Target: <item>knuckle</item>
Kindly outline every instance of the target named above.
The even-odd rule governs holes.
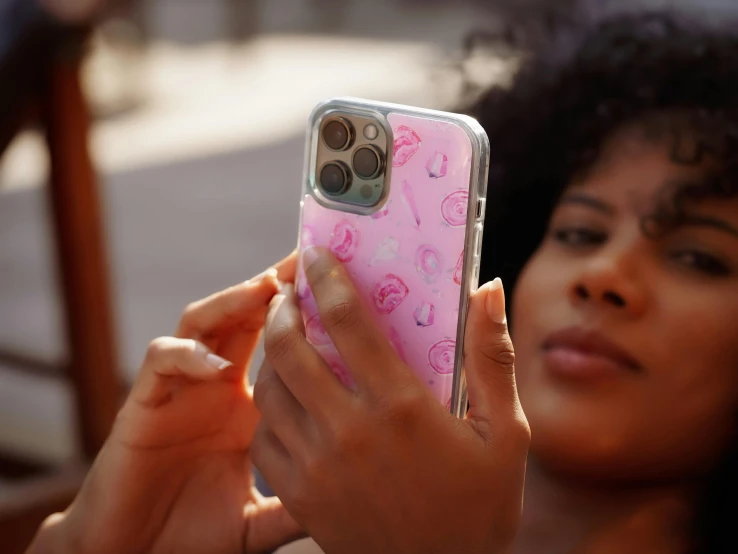
[[[267,359],[272,360],[282,359],[288,355],[292,349],[300,343],[302,334],[300,330],[291,325],[282,325],[278,326],[274,326],[266,332],[264,340],[264,346]]]
[[[328,422],[325,432],[322,436],[321,447],[313,454],[324,457],[313,460],[314,464],[319,465],[323,463],[325,457],[342,460],[358,455],[361,451],[366,449],[365,445],[370,443],[370,437],[373,432],[372,421],[365,412],[352,409],[345,412],[341,418],[335,418]]]
[[[356,300],[345,295],[338,299],[321,314],[321,320],[325,322],[325,325],[340,331],[350,329],[355,327],[357,315],[356,308]]]
[[[412,390],[404,390],[398,394],[394,394],[392,400],[384,404],[381,415],[382,420],[390,423],[393,428],[399,430],[404,433],[412,433],[418,428],[422,415],[423,397],[418,391]]]
[[[312,487],[313,484],[325,474],[326,466],[325,456],[316,452],[312,452],[305,455],[302,462],[302,474],[303,478],[299,480],[302,485],[300,488],[302,493],[307,493],[307,489]]]
[[[198,300],[190,303],[186,305],[182,313],[181,320],[182,324],[186,325],[190,323],[197,313],[202,301]]]
[[[152,340],[149,344],[147,348],[145,359],[149,361],[157,359],[164,355],[171,347],[172,338],[168,337],[159,337]]]
[[[514,348],[509,336],[505,335],[500,341],[482,347],[480,350],[481,355],[487,360],[505,369],[509,373],[514,373],[515,359],[515,353]]]
[[[331,446],[334,453],[340,457],[345,458],[349,454],[357,452],[365,441],[366,428],[360,425],[355,424],[352,420],[349,419],[335,426],[332,431],[331,438]]]
[[[305,269],[305,274],[312,287],[318,288],[334,280],[338,273],[338,271],[330,264],[326,263],[324,259],[322,259],[315,262]]]

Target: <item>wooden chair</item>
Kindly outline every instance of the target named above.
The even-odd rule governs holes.
[[[0,453],[0,474],[16,483],[0,496],[0,537],[3,554],[23,553],[40,523],[46,516],[67,506],[77,491],[89,463],[102,446],[111,428],[122,397],[123,388],[118,374],[105,245],[97,182],[88,147],[90,119],[80,81],[80,73],[87,29],[62,26],[30,0],[0,0],[0,155],[19,131],[28,124],[40,125],[46,133],[51,168],[48,185],[50,214],[54,224],[57,261],[61,279],[66,328],[70,357],[62,375],[68,379],[75,394],[76,415],[82,462],[74,467],[52,468],[17,460],[9,453]],[[0,362],[19,371],[37,370],[44,366],[10,352],[0,352]]]

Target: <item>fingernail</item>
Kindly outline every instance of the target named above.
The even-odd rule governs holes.
[[[303,252],[302,257],[303,267],[306,269],[312,265],[316,261],[318,257],[318,252],[315,247],[309,247]]]
[[[286,296],[281,293],[272,298],[269,305],[269,309],[266,320],[265,325],[265,329],[269,329],[274,323],[275,319],[284,317],[283,314],[283,310],[280,309],[282,303],[286,300]]]
[[[294,285],[290,283],[282,282],[280,282],[280,294],[288,298],[292,298],[294,291]]]
[[[506,316],[504,290],[502,282],[500,278],[496,278],[490,284],[486,300],[486,308],[488,315],[493,322],[500,324],[504,324],[507,320]]]
[[[206,361],[209,365],[218,370],[221,371],[233,366],[231,362],[213,353],[209,353],[206,357]]]
[[[255,284],[259,283],[264,280],[268,277],[272,277],[276,279],[278,275],[278,272],[276,268],[270,268],[265,271],[249,280],[249,283]]]
[[[272,298],[269,304],[269,311],[271,312],[278,308],[280,304],[284,301],[286,297],[282,291],[280,291],[280,293],[272,297]]]

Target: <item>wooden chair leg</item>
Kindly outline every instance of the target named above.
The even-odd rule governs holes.
[[[112,427],[121,399],[121,387],[117,372],[117,361],[103,228],[96,178],[88,148],[88,135],[90,120],[81,85],[81,60],[72,56],[54,63],[51,72],[46,101],[46,115],[47,139],[51,163],[50,195],[57,242],[57,253],[66,314],[67,338],[70,345],[70,376],[75,390],[78,421],[83,452],[89,459],[93,458],[103,444]]]

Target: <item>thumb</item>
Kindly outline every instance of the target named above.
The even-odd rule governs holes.
[[[508,332],[503,285],[499,278],[478,289],[471,299],[467,321],[464,347],[466,376],[468,388],[469,409],[467,419],[483,423],[485,427],[499,421],[507,421],[520,410],[515,381],[514,358],[514,348]]]

